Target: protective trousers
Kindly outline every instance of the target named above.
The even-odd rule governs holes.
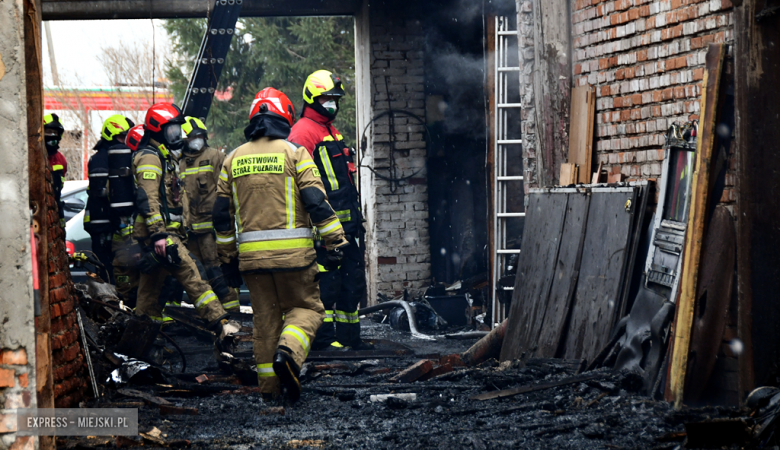
[[[246,273],[242,275],[250,292],[253,315],[253,349],[258,375],[259,386],[261,392],[275,395],[280,393],[280,386],[272,366],[274,354],[278,348],[291,354],[299,369],[307,357],[311,344],[324,315],[324,309],[320,300],[317,279],[318,272],[317,265],[313,265],[300,271],[286,272]]]
[[[339,269],[321,272],[320,289],[322,293],[322,301],[326,314],[323,325],[318,332],[315,342],[315,348],[324,348],[331,344],[334,340],[345,346],[355,346],[360,344],[360,324],[358,314],[359,305],[366,292],[365,267],[363,248],[358,245],[358,240],[349,237],[350,242],[349,246],[343,248],[344,256]]]
[[[108,273],[109,277],[108,283],[115,284],[115,277],[113,267],[113,248],[112,233],[101,233],[92,236],[92,250],[103,265]],[[105,274],[100,273],[101,277]]]
[[[135,267],[135,256],[132,254],[140,249],[134,243],[132,236],[128,235],[124,237],[118,234],[114,234],[112,239],[113,263],[117,291],[126,304],[130,307],[135,307],[137,302],[138,287],[139,281],[139,273]]]
[[[227,286],[221,270],[217,252],[216,241],[213,233],[205,233],[203,234],[193,234],[188,238],[187,247],[191,253],[204,267],[208,281],[212,288],[216,293],[225,310],[238,312],[240,308],[238,290]]]
[[[194,303],[200,317],[208,322],[212,322],[225,316],[226,312],[212,290],[208,283],[202,280],[195,262],[189,255],[188,251],[178,236],[169,235],[168,239],[172,240],[176,246],[181,260],[180,264],[175,267],[160,266],[160,269],[148,274],[140,274],[136,315],[148,315],[152,320],[163,322],[162,306],[158,300],[166,276],[170,274],[183,285],[184,289],[188,296]]]

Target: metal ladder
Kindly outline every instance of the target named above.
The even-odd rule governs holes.
[[[503,304],[499,303],[498,294],[499,290],[512,291],[513,287],[499,287],[498,281],[505,272],[510,255],[521,253],[516,249],[507,249],[507,219],[525,216],[525,212],[507,212],[507,196],[512,195],[507,186],[508,182],[524,180],[524,176],[508,176],[507,146],[522,145],[522,140],[508,137],[508,110],[522,107],[519,97],[516,103],[510,103],[508,87],[511,74],[518,75],[516,79],[518,84],[520,67],[508,67],[508,51],[510,38],[518,39],[518,30],[509,30],[509,18],[505,16],[495,17],[495,46],[494,71],[495,119],[494,158],[493,162],[494,168],[493,184],[494,188],[494,209],[493,213],[494,235],[492,254],[494,268],[491,298],[492,313],[491,324],[494,328],[506,318]]]

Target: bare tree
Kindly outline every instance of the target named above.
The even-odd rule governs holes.
[[[137,44],[128,47],[108,46],[102,48],[98,58],[109,81],[109,86],[95,89],[79,87],[67,87],[59,85],[52,89],[47,89],[46,94],[58,102],[67,113],[81,125],[70,137],[64,136],[61,150],[72,168],[69,170],[68,179],[83,179],[83,150],[85,144],[90,150],[100,138],[100,133],[90,126],[90,121],[95,119],[91,112],[97,110],[106,112],[118,110],[136,123],[142,123],[148,106],[170,97],[165,77],[163,52],[156,52],[151,43],[141,45]]]

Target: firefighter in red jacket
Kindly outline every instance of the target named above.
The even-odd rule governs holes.
[[[304,104],[300,120],[294,125],[288,139],[308,150],[317,166],[329,200],[351,244],[344,249],[344,255],[340,268],[328,271],[321,263],[320,292],[326,315],[316,337],[313,348],[320,349],[331,347],[349,347],[353,349],[370,349],[371,345],[360,340],[359,303],[366,296],[366,289],[362,218],[355,178],[356,169],[351,150],[344,145],[342,136],[332,124],[338,112],[338,102],[345,94],[341,80],[329,71],[320,70],[313,73],[307,78],[303,90]],[[323,261],[326,255],[325,250],[318,250],[318,260]]]
[[[46,114],[43,119],[44,127],[44,141],[48,156],[49,163],[52,171],[53,188],[55,199],[58,205],[60,221],[60,225],[64,228],[65,222],[63,205],[61,199],[61,192],[63,188],[67,169],[67,161],[63,154],[59,152],[59,145],[65,130],[57,114]]]

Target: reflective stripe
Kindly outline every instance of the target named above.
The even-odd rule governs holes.
[[[338,219],[336,219],[328,224],[324,227],[318,229],[320,234],[320,235],[325,236],[333,233],[342,228],[341,224]]]
[[[87,221],[91,223],[92,224],[99,224],[110,223],[110,220],[92,220],[90,221],[86,220],[86,215],[85,217],[85,221]]]
[[[213,222],[205,222],[203,223],[197,223],[192,225],[193,230],[200,230],[209,229],[213,228]]]
[[[359,323],[359,317],[357,311],[353,312],[348,312],[337,310],[335,310],[335,318],[336,322],[345,323]]]
[[[219,244],[233,244],[236,242],[236,238],[235,234],[231,234],[230,236],[226,237],[221,236],[218,232],[216,238],[216,242]]]
[[[238,226],[238,231],[241,232],[243,228],[242,225],[240,215],[240,210],[235,181],[232,184],[232,192],[234,200],[236,222]]]
[[[335,213],[340,222],[347,222],[351,221],[351,210],[343,210],[341,211],[335,211]]]
[[[160,323],[164,322],[164,318],[159,316],[148,316],[152,321]]]
[[[316,164],[311,160],[309,160],[300,163],[296,165],[296,169],[299,174],[308,168],[316,168]]]
[[[339,189],[339,185],[333,167],[332,167],[329,155],[325,146],[321,146],[319,149],[320,157],[324,166],[331,188],[334,191]]]
[[[222,304],[223,308],[228,309],[235,308],[240,306],[240,304],[238,300],[235,300],[225,303]]]
[[[127,148],[123,149],[117,149],[109,150],[108,153],[109,155],[116,154],[127,154],[131,153],[131,149]]]
[[[227,173],[224,169],[222,170],[221,171],[219,177],[220,180],[224,181],[228,181],[228,177]]]
[[[258,251],[285,250],[309,248],[314,248],[314,243],[312,238],[306,239],[292,239],[278,240],[259,242],[252,242],[239,244],[239,253]]]
[[[213,166],[209,165],[207,166],[201,166],[187,169],[182,173],[181,177],[182,179],[186,177],[186,175],[194,175],[202,172],[205,173],[212,172],[213,174]]]
[[[286,203],[287,225],[287,229],[295,229],[295,198],[294,179],[291,177],[286,177]]]
[[[205,292],[196,300],[195,305],[196,308],[199,309],[205,306],[216,298],[217,298],[216,294],[211,290]]]
[[[273,363],[267,363],[265,364],[257,364],[256,369],[257,374],[258,372],[258,377],[275,377],[276,375],[273,369]]]
[[[333,322],[334,315],[332,310],[325,310],[325,315],[323,319],[323,322],[328,323]]]
[[[98,178],[107,177],[110,175],[107,173],[90,173],[89,176],[89,178]]]
[[[156,214],[146,219],[145,221],[147,225],[151,225],[155,223],[159,222],[163,220],[161,215],[160,214]]]
[[[64,170],[64,166],[62,165],[53,165],[52,167],[52,171],[60,171]]]
[[[289,325],[284,328],[281,334],[282,337],[286,334],[290,335],[297,339],[303,348],[305,353],[308,354],[309,348],[309,339],[305,332],[299,328],[293,325]]]
[[[113,208],[126,207],[133,206],[134,204],[134,202],[122,202],[118,203],[110,203],[110,206]]]
[[[239,243],[255,242],[302,238],[313,238],[313,231],[309,228],[296,228],[294,229],[281,229],[257,231],[239,233],[238,238]]]
[[[136,173],[140,173],[144,171],[149,171],[157,173],[158,175],[162,175],[162,171],[160,167],[153,165],[142,165],[137,167]]]
[[[319,264],[317,264],[318,266],[319,272],[322,273],[328,272],[328,270],[323,266]]]

